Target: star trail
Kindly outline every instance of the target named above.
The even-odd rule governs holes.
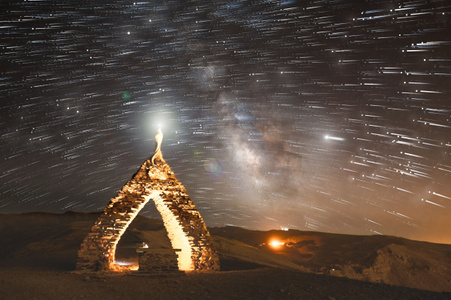
[[[52,1],[23,1],[2,1],[0,13],[1,164],[0,213],[100,211],[155,149],[155,133],[160,126],[165,136],[162,148],[164,156],[188,191],[209,227],[231,225],[264,230],[283,227],[296,229],[355,234],[384,234],[451,244],[451,21],[451,3],[445,0],[407,1],[314,0],[310,1]],[[149,217],[159,217],[155,209],[149,205],[142,212]]]

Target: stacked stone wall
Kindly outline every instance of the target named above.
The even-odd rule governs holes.
[[[177,256],[175,251],[180,250],[168,249],[143,249],[139,257],[139,271],[148,272],[158,272],[177,271],[179,270]]]

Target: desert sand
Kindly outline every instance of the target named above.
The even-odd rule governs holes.
[[[195,272],[145,273],[137,271],[120,273],[78,273],[74,271],[77,253],[81,242],[99,214],[66,213],[62,214],[31,213],[16,215],[0,215],[0,299],[236,299],[451,299],[451,246],[413,241],[396,237],[380,236],[358,236],[296,231],[253,231],[233,227],[209,228],[220,256],[221,271],[204,273]],[[152,248],[171,248],[162,221],[138,217],[131,225],[119,243],[116,260],[127,263],[137,260],[133,245],[144,241]],[[267,244],[273,237],[284,243],[276,250]]]

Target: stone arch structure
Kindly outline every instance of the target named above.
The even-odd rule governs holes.
[[[161,215],[173,248],[181,250],[177,252],[179,270],[187,271],[194,270],[219,270],[219,260],[215,249],[212,244],[212,239],[200,214],[186,192],[185,187],[177,180],[168,164],[164,161],[161,152],[162,133],[160,129],[156,136],[157,142],[157,148],[153,157],[145,161],[133,177],[129,180],[116,197],[111,200],[84,240],[78,253],[76,269],[82,271],[114,270],[120,268],[115,263],[115,255],[116,247],[121,237],[142,208],[152,199],[157,209]]]

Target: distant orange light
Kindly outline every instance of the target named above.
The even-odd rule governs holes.
[[[282,247],[285,243],[280,241],[276,239],[271,240],[268,244],[270,246],[275,249],[278,249]]]

